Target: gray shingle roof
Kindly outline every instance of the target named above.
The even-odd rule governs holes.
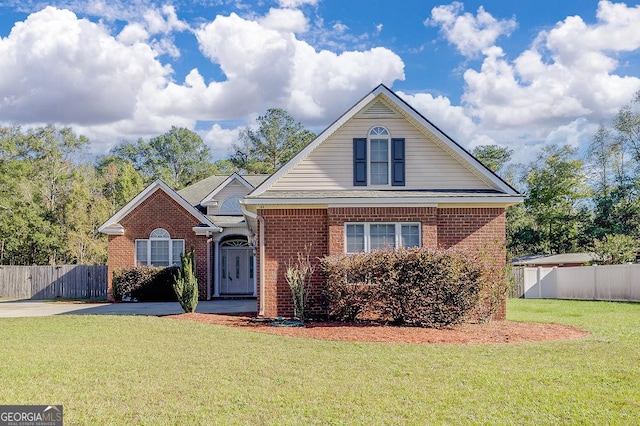
[[[216,226],[223,227],[227,227],[235,225],[241,225],[245,224],[245,220],[244,216],[226,216],[210,215],[206,215]]]
[[[224,182],[231,175],[213,175],[186,187],[179,191],[177,193],[193,206],[199,205],[200,201]],[[254,187],[257,186],[269,177],[268,175],[241,175],[246,181]]]
[[[596,259],[596,256],[592,253],[563,253],[565,254],[543,255],[532,255],[512,260],[512,264],[520,266],[533,265],[579,264],[578,263],[586,264]]]

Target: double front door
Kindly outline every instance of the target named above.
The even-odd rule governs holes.
[[[220,294],[253,294],[254,288],[253,282],[254,278],[253,251],[250,247],[221,247],[221,254],[220,264],[221,270],[221,281]]]

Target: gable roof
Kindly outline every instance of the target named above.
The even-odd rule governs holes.
[[[234,172],[231,176],[227,175],[213,175],[186,187],[178,191],[177,193],[193,206],[197,206],[202,202],[212,197],[226,186],[233,181],[237,180],[247,186],[250,191],[267,179],[269,175],[240,175]]]
[[[245,179],[236,173],[235,172],[227,178],[224,182],[216,187],[212,192],[207,195],[200,201],[199,205],[205,206],[210,204],[214,201],[214,197],[227,186],[233,182],[237,182],[246,187],[249,192],[253,190],[254,186],[252,185]]]
[[[214,231],[219,231],[220,229],[196,208],[160,179],[158,179],[149,185],[128,203],[104,223],[98,230],[103,233],[107,234],[120,235],[125,231],[119,221],[140,205],[153,194],[159,190],[164,192],[177,203],[206,227],[210,227]]]
[[[464,164],[477,173],[502,195],[506,195],[517,198],[521,195],[510,185],[490,170],[472,155],[387,87],[381,84],[357,103],[333,123],[287,163],[250,193],[248,198],[271,198],[272,194],[269,190],[276,182],[306,158],[319,146],[378,97],[382,96],[401,110],[407,116],[436,136],[443,145]],[[365,191],[360,191],[361,197]],[[522,200],[514,200],[517,202]]]

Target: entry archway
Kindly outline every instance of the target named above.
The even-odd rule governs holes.
[[[253,249],[249,244],[246,237],[237,237],[224,240],[220,244],[220,256],[219,260],[220,288],[219,294],[222,296],[229,295],[253,295],[254,291],[255,267]]]

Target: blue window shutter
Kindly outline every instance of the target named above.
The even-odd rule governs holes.
[[[353,138],[353,186],[367,186],[367,138]]]
[[[405,138],[392,138],[392,186],[405,186]]]

